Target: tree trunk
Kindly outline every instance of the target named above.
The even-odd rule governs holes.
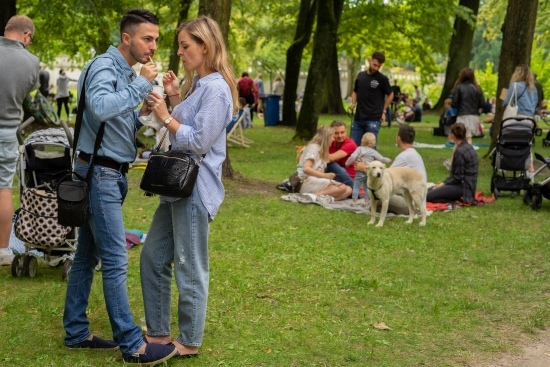
[[[16,15],[16,0],[3,0],[1,5],[0,8],[0,35],[4,36],[4,33],[5,27],[7,23],[12,16]]]
[[[503,36],[498,72],[497,97],[504,88],[508,88],[511,76],[516,66],[524,64],[530,65],[530,61],[539,0],[509,0],[505,20],[502,29]],[[494,148],[500,129],[504,108],[502,105],[502,100],[497,99],[491,146],[489,152]]]
[[[172,70],[177,76],[179,71],[180,59],[177,53],[179,47],[177,34],[175,34],[174,37],[173,47],[171,51],[169,62],[168,70]],[[189,15],[189,10],[192,0],[180,0],[180,9],[178,21],[177,26],[187,20]]]
[[[201,15],[205,15],[217,21],[220,27],[221,31],[223,35],[226,46],[228,45],[229,21],[231,16],[232,0],[199,0],[199,8],[198,12],[199,16]]]
[[[321,112],[321,113],[334,114],[344,114],[345,110],[343,106],[342,95],[340,81],[340,70],[339,70],[337,46],[335,42],[330,53],[330,59],[328,63],[327,78],[326,76],[325,82]]]
[[[312,58],[310,65],[303,102],[296,129],[296,133],[293,140],[310,140],[316,132],[318,119],[321,107],[319,101],[322,96],[326,75],[329,69],[329,64],[337,39],[337,35],[338,21],[343,8],[343,0],[319,0],[317,16],[318,17],[316,30],[314,38],[314,44]]]
[[[359,57],[355,58],[349,57],[347,59],[347,78],[348,82],[346,94],[346,99],[351,97],[353,90],[356,77],[360,70],[361,59]],[[359,55],[360,53],[360,49],[358,53]]]
[[[231,8],[232,4],[231,0],[200,0],[198,14],[201,15],[205,15],[213,19],[218,23],[223,36],[226,47],[228,48],[228,41],[229,21],[231,13]],[[229,154],[226,147],[226,158],[222,166],[222,174],[223,178],[232,179],[235,177],[235,172],[231,164]]]
[[[433,110],[438,111],[443,108],[444,101],[448,98],[458,77],[460,70],[469,66],[470,59],[475,26],[471,26],[466,20],[456,16],[449,51],[449,58],[446,70],[444,85],[438,102],[434,105]],[[471,10],[473,15],[477,16],[480,4],[480,0],[460,0],[459,5],[467,8]]]
[[[293,42],[289,47],[286,54],[285,84],[283,98],[282,125],[292,126],[296,126],[296,115],[295,104],[299,78],[301,61],[304,49],[310,40],[317,9],[318,0],[301,0],[295,36]]]

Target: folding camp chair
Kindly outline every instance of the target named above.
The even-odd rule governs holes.
[[[244,137],[242,123],[244,117],[243,113],[234,124],[226,136],[228,143],[232,143],[246,147],[250,147],[250,144],[254,142],[249,139]]]

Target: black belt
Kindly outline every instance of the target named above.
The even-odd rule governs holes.
[[[98,156],[93,159],[93,164],[97,165],[102,166],[116,170],[123,174],[127,174],[129,167],[129,163],[119,163],[107,157]],[[89,163],[92,155],[84,152],[79,152],[78,157],[83,160],[87,163]]]

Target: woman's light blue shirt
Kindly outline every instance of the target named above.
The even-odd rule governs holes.
[[[221,180],[222,172],[222,164],[226,157],[226,127],[232,119],[233,102],[230,89],[220,73],[216,72],[201,78],[195,77],[191,90],[191,94],[173,109],[172,116],[181,124],[175,136],[170,134],[171,149],[189,152],[196,161],[200,161],[202,155],[207,154],[202,161],[196,185],[198,186],[199,194],[203,204],[208,211],[211,220],[213,220],[225,196],[224,188]],[[180,200],[177,198],[161,197],[161,200],[170,201]]]
[[[535,114],[538,98],[538,94],[536,88],[529,90],[525,82],[514,82],[510,84],[506,97],[503,104],[504,106],[508,105],[512,95],[514,88],[514,84],[516,87],[516,93],[518,97],[518,114],[530,116],[534,116]]]

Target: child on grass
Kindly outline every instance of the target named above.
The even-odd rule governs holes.
[[[392,160],[383,156],[371,147],[376,146],[376,136],[372,133],[365,133],[361,140],[361,144],[350,156],[346,162],[346,167],[357,161],[361,161],[368,165],[371,161],[377,160],[385,164],[391,164]],[[353,183],[352,198],[353,202],[352,206],[356,206],[358,197],[359,189],[362,183],[365,193],[365,203],[369,202],[369,196],[367,186],[367,174],[357,170]]]

